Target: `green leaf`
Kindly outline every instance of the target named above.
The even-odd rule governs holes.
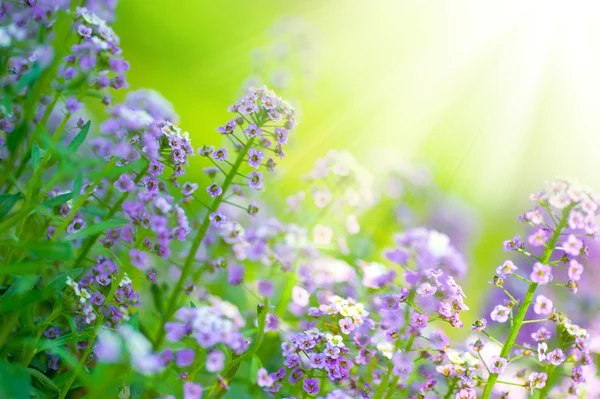
[[[24,137],[26,130],[26,123],[21,123],[7,136],[6,144],[11,154],[14,154],[16,150],[19,146]]]
[[[39,168],[40,164],[41,155],[41,151],[37,143],[38,142],[34,142],[32,148],[32,152],[31,156],[32,164],[34,172]]]
[[[66,149],[70,152],[76,152],[80,146],[85,140],[89,132],[91,124],[91,121],[88,121],[83,127],[78,134],[71,142]]]
[[[61,292],[66,286],[67,278],[69,277],[74,280],[80,277],[83,272],[83,268],[75,268],[62,273],[48,283],[47,288],[55,293]]]
[[[126,324],[127,324],[132,327],[137,331],[139,331],[140,325],[139,317],[139,313],[135,313],[134,315],[130,317]]]
[[[70,242],[64,241],[23,241],[25,242],[14,243],[13,246],[25,249],[32,254],[44,259],[65,260],[72,258],[72,246]]]
[[[22,199],[22,195],[20,194],[0,194],[0,219],[4,218],[12,209],[17,202]]]
[[[31,368],[27,368],[26,370],[29,374],[32,377],[36,378],[40,383],[48,388],[53,391],[57,393],[59,392],[59,389],[54,382],[38,370]]]
[[[40,279],[40,276],[32,275],[23,276],[15,277],[15,282],[2,296],[3,299],[26,292],[30,291]]]
[[[31,69],[20,78],[15,87],[17,94],[26,87],[30,86],[36,81],[37,81],[44,69],[40,65],[35,63]]]
[[[29,399],[31,396],[31,381],[29,373],[22,367],[7,363],[0,359],[0,398],[23,399]]]
[[[83,175],[81,171],[82,170],[78,170],[77,174],[74,180],[72,190],[74,203],[78,201],[81,195],[81,191],[83,184]]]
[[[36,368],[42,372],[46,373],[48,369],[46,363],[41,361],[39,358],[34,356],[31,360],[30,362],[30,366]]]
[[[44,206],[51,208],[57,205],[61,205],[65,203],[73,198],[73,193],[71,192],[69,193],[61,194],[48,200],[44,202],[43,203]]]
[[[128,223],[128,220],[121,218],[117,218],[105,221],[85,228],[67,237],[68,240],[72,240],[89,236],[92,236],[105,231]]]
[[[259,358],[256,354],[253,354],[253,356],[250,367],[250,381],[253,383],[257,382],[258,370],[263,367],[262,364],[261,360]]]

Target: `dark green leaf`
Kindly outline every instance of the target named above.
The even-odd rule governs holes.
[[[25,368],[6,363],[4,360],[0,360],[0,398],[23,399],[29,399],[31,395],[31,380],[29,375]]]
[[[16,150],[19,146],[24,137],[26,130],[26,124],[21,123],[8,135],[6,143],[10,153],[14,154]]]
[[[22,198],[22,194],[0,194],[0,219],[5,217],[12,209],[17,202]]]
[[[73,193],[71,192],[69,193],[61,194],[48,200],[44,202],[43,203],[44,206],[49,207],[53,207],[57,205],[61,205],[65,203],[73,198]]]
[[[78,232],[67,237],[68,240],[72,240],[85,237],[94,235],[105,231],[128,223],[128,220],[121,218],[114,218],[116,219],[109,220],[90,226],[79,231]]]
[[[40,164],[41,155],[41,151],[37,143],[38,142],[34,142],[32,148],[31,159],[34,172],[39,168]]]
[[[72,258],[72,247],[70,242],[64,241],[60,241],[56,242],[52,241],[25,241],[23,242],[15,243],[14,246],[25,249],[32,254],[45,259],[66,260]]]
[[[81,191],[83,184],[83,175],[79,169],[74,180],[72,190],[74,203],[78,201],[81,195]]]
[[[30,376],[35,378],[43,385],[49,389],[57,393],[59,392],[59,389],[54,382],[38,370],[31,368],[27,368],[26,370]]]
[[[16,85],[16,92],[18,93],[26,87],[30,86],[36,81],[37,81],[44,69],[40,65],[36,63],[31,69],[20,78]]]
[[[35,285],[39,281],[40,277],[35,275],[27,275],[23,276],[15,277],[15,282],[2,296],[3,299],[26,292],[30,291]]]
[[[67,148],[69,152],[76,152],[77,150],[80,146],[85,140],[88,134],[90,129],[91,121],[88,121],[83,127],[78,134],[71,142],[68,146]]]

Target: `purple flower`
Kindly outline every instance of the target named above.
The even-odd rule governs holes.
[[[251,148],[248,152],[248,164],[253,168],[257,169],[259,168],[265,154],[261,151]]]
[[[105,297],[99,292],[95,292],[91,295],[90,300],[90,302],[98,306],[103,304],[105,299]]]
[[[185,382],[184,385],[183,389],[184,395],[183,394],[184,399],[201,399],[203,394],[202,387],[200,384],[189,382]]]
[[[534,307],[534,312],[539,315],[549,315],[552,311],[553,306],[553,302],[549,299],[546,297],[542,295],[538,295],[535,302]]]
[[[551,267],[547,265],[544,265],[538,262],[534,264],[533,270],[530,275],[530,280],[536,283],[543,285],[549,283],[553,277]]]
[[[158,192],[158,181],[156,177],[154,176],[146,176],[143,178],[143,182],[149,193],[150,192]]]
[[[481,318],[472,324],[472,331],[482,331],[486,328],[487,324],[487,320],[485,318]]]
[[[44,333],[44,335],[48,338],[53,339],[58,337],[59,335],[60,334],[58,329],[54,327],[49,327]]]
[[[206,360],[206,370],[210,372],[218,372],[222,370],[224,366],[225,357],[222,351],[217,350],[213,350],[208,353]]]
[[[244,130],[244,134],[249,137],[254,137],[261,134],[262,132],[260,128],[255,124],[253,123],[249,123],[248,127]]]
[[[579,367],[575,367],[572,369],[572,373],[571,377],[573,381],[577,384],[580,384],[585,382],[586,380],[583,375],[583,369],[580,365]]]
[[[259,189],[263,187],[262,174],[259,172],[253,171],[250,175],[249,179],[249,183],[250,187],[257,189]]]
[[[216,150],[211,153],[213,159],[219,161],[223,161],[227,159],[228,157],[228,153],[226,148],[224,147],[221,148]]]
[[[198,187],[198,185],[199,184],[186,182],[187,183],[184,183],[182,187],[182,191],[183,195],[188,196],[195,192]],[[216,196],[220,195],[220,187],[219,187],[214,184],[210,186],[207,190],[212,196]],[[210,191],[208,191],[212,186],[216,186],[219,190],[219,194],[215,195],[212,195]]]
[[[70,234],[73,234],[84,228],[86,226],[86,222],[82,219],[78,217],[71,222],[67,228],[67,232]]]
[[[232,134],[235,129],[237,125],[235,121],[236,120],[230,120],[223,126],[221,126],[217,128],[217,132],[219,132],[223,134]]]
[[[118,191],[123,192],[128,192],[132,191],[135,187],[135,184],[131,178],[126,174],[122,174],[116,182],[115,180],[114,186]]]
[[[90,38],[92,34],[92,28],[86,26],[82,24],[80,24],[77,29],[78,34],[82,37],[85,38]]]
[[[53,355],[52,355],[48,357],[48,360],[47,365],[49,369],[54,370],[58,370],[58,362],[59,360],[57,356]]]
[[[72,114],[78,111],[81,107],[81,103],[76,100],[78,99],[70,97],[66,100],[65,105],[66,111],[71,114]]]
[[[177,352],[175,361],[178,367],[186,367],[190,366],[193,362],[195,357],[195,353],[193,349],[182,349]]]
[[[221,187],[214,183],[210,185],[209,185],[206,190],[211,197],[217,197],[221,195],[222,194],[222,190]]]
[[[257,284],[258,286],[258,290],[260,295],[266,297],[272,297],[274,294],[274,288],[273,283],[267,280],[259,280]]]
[[[549,362],[555,366],[559,366],[561,364],[566,360],[566,356],[560,348],[557,348],[552,351],[548,353],[547,352],[546,358]]]
[[[544,373],[532,372],[529,376],[529,384],[530,382],[532,388],[543,388],[546,384],[547,379],[548,377],[546,373]]]
[[[504,250],[507,251],[516,250],[520,248],[522,244],[520,235],[516,235],[513,239],[504,241]]]
[[[356,326],[351,318],[347,317],[339,320],[339,325],[343,334],[348,334],[353,331],[356,327]]]
[[[154,159],[152,159],[149,166],[149,172],[153,175],[157,176],[162,174],[164,169],[164,164]]]
[[[570,234],[567,239],[563,242],[562,246],[564,251],[568,254],[573,256],[577,256],[581,254],[581,250],[583,249],[583,242],[576,237],[572,234]]]
[[[244,267],[232,264],[228,266],[228,283],[232,285],[238,285],[242,283],[244,279]]]
[[[507,359],[497,356],[493,356],[491,361],[490,368],[490,372],[497,374],[502,374],[506,368],[507,364]]]
[[[308,393],[314,395],[318,393],[319,391],[319,380],[316,378],[305,378],[303,384],[303,389]]]
[[[412,315],[411,320],[412,321],[411,325],[414,327],[421,328],[421,329],[426,327],[428,323],[428,315],[426,314],[420,314],[416,312],[415,311]]]
[[[147,270],[149,266],[147,264],[147,257],[146,253],[143,252],[136,249],[131,249],[129,252],[131,264],[141,270]]]
[[[494,321],[501,323],[503,323],[507,321],[509,316],[509,309],[506,307],[502,305],[497,305],[491,313],[490,318]]]
[[[325,355],[322,353],[310,353],[309,358],[310,364],[312,368],[320,369],[325,367]]]
[[[274,382],[272,377],[268,374],[267,370],[263,368],[258,369],[257,378],[257,385],[260,387],[267,387],[271,386]]]
[[[224,226],[228,221],[227,217],[223,212],[219,211],[215,212],[212,212],[209,216],[209,218],[213,226],[218,227]]]

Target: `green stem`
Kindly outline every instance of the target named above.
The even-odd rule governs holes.
[[[393,368],[393,363],[390,363],[384,380],[382,384],[379,387],[376,392],[376,395],[372,398],[375,399],[382,399],[390,384],[390,379],[392,374]]]
[[[181,293],[192,268],[196,254],[201,244],[210,225],[210,214],[218,210],[238,170],[246,158],[246,156],[255,139],[254,137],[249,139],[240,152],[232,168],[227,175],[221,188],[222,192],[220,196],[214,198],[208,209],[193,241],[188,254],[184,262],[180,278],[177,282],[168,302],[168,307],[161,320],[158,333],[154,341],[154,348],[157,349],[163,342],[165,335],[164,324],[171,318],[178,306]]]
[[[529,307],[533,301],[534,294],[539,284],[531,282],[529,286],[518,312],[508,337],[501,350],[500,357],[504,358],[508,358],[524,320]],[[567,225],[568,214],[575,204],[564,209],[561,219],[554,231],[547,245],[541,260],[541,264],[546,264],[552,256],[553,251],[561,232]],[[499,374],[490,374],[482,395],[480,399],[489,399],[493,388],[498,379]]]

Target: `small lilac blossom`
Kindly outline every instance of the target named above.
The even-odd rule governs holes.
[[[119,179],[114,183],[114,187],[121,192],[128,192],[132,191],[135,187],[135,183],[133,181],[127,174],[124,174],[119,177]]]
[[[188,196],[192,194],[197,190],[199,184],[187,182],[183,184],[182,189],[182,194],[186,196]],[[210,191],[209,190],[209,195],[210,193],[212,197],[213,196]],[[212,187],[212,185],[208,187]]]
[[[203,387],[199,384],[191,382],[185,382],[183,388],[184,396],[183,394],[183,399],[201,399],[203,395]]]
[[[506,368],[507,364],[507,359],[497,356],[493,356],[491,360],[490,369],[491,372],[497,374],[502,374]]]
[[[583,249],[583,242],[576,237],[575,235],[571,234],[570,234],[567,239],[563,242],[562,246],[564,251],[568,254],[573,256],[577,256],[581,254],[581,250]]]
[[[546,265],[536,262],[534,265],[533,270],[530,275],[530,280],[538,284],[543,285],[548,283],[553,280],[552,270],[550,266]]]
[[[536,298],[534,305],[534,312],[539,315],[548,315],[552,312],[553,308],[553,302],[549,299],[546,297],[542,295],[538,295]]]
[[[209,216],[212,225],[216,227],[221,227],[227,224],[228,220],[226,215],[223,212],[219,211],[215,211],[217,212],[212,212]]]
[[[316,378],[305,378],[303,382],[303,390],[312,395],[316,395],[319,391],[319,380]]]
[[[221,195],[222,194],[222,190],[221,187],[214,183],[207,187],[207,191],[210,196],[213,197],[217,197]]]
[[[248,162],[249,166],[255,169],[259,168],[264,156],[264,154],[262,151],[254,149],[255,148],[250,148],[248,152]]]
[[[221,371],[224,367],[225,361],[225,356],[223,352],[219,350],[212,350],[207,354],[206,363],[206,370],[210,372],[217,372]]]
[[[559,366],[561,364],[566,360],[566,356],[560,348],[557,348],[547,353],[546,358],[549,362],[555,366]]]
[[[249,179],[249,184],[251,188],[259,189],[263,187],[262,173],[254,171],[250,174],[248,181]]]
[[[517,268],[512,261],[508,260],[501,265],[496,268],[496,274],[500,275],[501,276],[505,276],[511,274],[517,270]]]
[[[213,159],[219,161],[223,161],[228,159],[228,152],[226,148],[224,147],[214,150],[211,155]]]
[[[495,321],[501,323],[503,323],[507,321],[509,317],[509,309],[506,307],[502,305],[497,305],[491,313],[490,318]]]

